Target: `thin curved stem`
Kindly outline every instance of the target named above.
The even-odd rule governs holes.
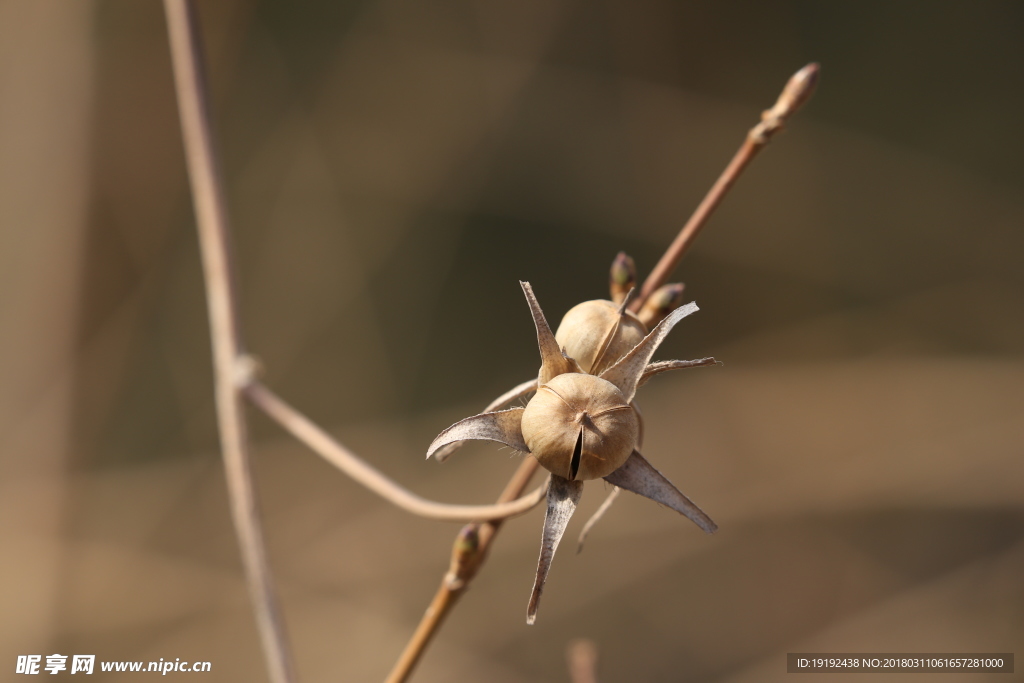
[[[299,412],[287,404],[262,383],[254,381],[246,386],[245,393],[252,403],[299,440],[357,482],[403,510],[422,517],[447,521],[493,521],[524,514],[544,500],[544,486],[523,497],[516,496],[493,505],[451,505],[425,499],[402,487],[364,461]],[[527,461],[536,461],[531,457]]]
[[[235,380],[235,365],[242,351],[241,333],[239,329],[228,218],[212,134],[204,77],[204,67],[194,8],[190,0],[165,0],[170,49],[186,157],[201,249],[213,351],[217,416],[232,516],[270,678],[273,683],[289,683],[296,680],[285,627],[266,554],[256,490],[252,478],[243,401]]]

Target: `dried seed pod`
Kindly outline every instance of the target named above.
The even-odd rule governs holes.
[[[565,314],[555,334],[555,340],[568,356],[575,359],[582,371],[596,375],[613,364],[643,340],[647,333],[647,329],[637,316],[622,306],[606,300],[591,300],[576,305]]]
[[[603,478],[616,487],[650,498],[687,516],[710,534],[717,528],[712,521],[638,452],[642,420],[631,402],[643,377],[665,370],[697,364],[703,361],[650,363],[652,356],[674,325],[698,309],[694,303],[673,310],[647,335],[643,324],[626,311],[632,294],[628,292],[618,307],[607,301],[585,302],[568,313],[559,328],[560,340],[553,334],[529,283],[521,282],[534,321],[541,360],[537,393],[526,407],[479,414],[459,421],[438,435],[428,448],[427,457],[443,451],[450,444],[468,439],[493,440],[534,456],[550,473],[540,556],[527,614],[528,625],[535,621],[540,598],[557,546],[579,501],[585,479]],[[598,333],[587,335],[588,318],[597,319]],[[586,371],[573,357],[586,358]],[[634,335],[639,342],[624,341]]]
[[[607,476],[624,464],[636,446],[639,433],[639,422],[635,412],[618,388],[610,382],[595,376],[581,373],[563,373],[541,386],[522,414],[521,428],[523,439],[540,464],[553,473],[570,481],[595,479]]]

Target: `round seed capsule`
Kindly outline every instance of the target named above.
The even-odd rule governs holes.
[[[521,425],[523,439],[541,465],[553,473],[570,480],[586,480],[604,477],[619,468],[629,457],[636,445],[639,432],[639,419],[616,385],[592,375],[577,373],[563,373],[541,386],[523,413]]]
[[[619,316],[619,306],[608,300],[591,300],[576,305],[565,314],[555,334],[556,341],[566,354],[575,359],[584,372],[598,374],[612,365],[647,336],[647,329],[633,313],[627,312]]]

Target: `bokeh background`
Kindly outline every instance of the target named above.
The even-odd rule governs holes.
[[[672,512],[627,494],[576,556],[572,540],[607,488],[591,483],[555,564],[536,627],[523,624],[540,535],[541,510],[507,524],[482,572],[421,664],[416,681],[566,681],[565,646],[574,637],[596,641],[601,681],[782,681],[789,651],[1024,651],[1024,192],[1024,5],[1014,2],[731,2],[495,0],[217,1],[200,8],[239,261],[245,332],[273,388],[397,480],[428,497],[466,503],[493,500],[517,462],[506,450],[473,445],[443,466],[421,459],[433,435],[537,370],[535,335],[516,280],[530,280],[551,320],[582,299],[606,297],[607,266],[622,248],[647,272],[790,73],[813,59],[824,66],[818,95],[749,169],[676,273],[702,310],[675,329],[659,358],[715,356],[725,364],[660,376],[641,390],[649,458],[717,520],[722,530],[710,538]],[[209,660],[205,681],[265,681],[228,512],[215,428],[205,304],[160,3],[155,0],[3,0],[0,14],[0,667],[12,672],[16,654],[96,654],[100,660]],[[442,577],[457,526],[410,518],[362,490],[265,420],[253,416],[256,468],[270,548],[302,681],[374,681],[387,673]]]

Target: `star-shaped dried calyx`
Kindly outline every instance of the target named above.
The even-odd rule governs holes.
[[[583,480],[602,478],[620,488],[642,495],[682,513],[709,534],[718,529],[714,522],[639,453],[640,419],[632,403],[637,387],[651,374],[694,364],[678,361],[651,365],[651,357],[675,324],[698,309],[694,302],[670,311],[648,335],[642,323],[627,311],[628,296],[617,306],[610,302],[586,302],[570,311],[559,330],[560,340],[553,334],[529,284],[521,281],[534,320],[542,363],[538,378],[538,391],[525,407],[479,414],[457,422],[439,435],[428,448],[427,458],[454,442],[473,439],[498,441],[516,450],[533,455],[551,473],[540,556],[526,621],[532,625],[554,553],[581,496]],[[571,348],[582,360],[572,357]]]

